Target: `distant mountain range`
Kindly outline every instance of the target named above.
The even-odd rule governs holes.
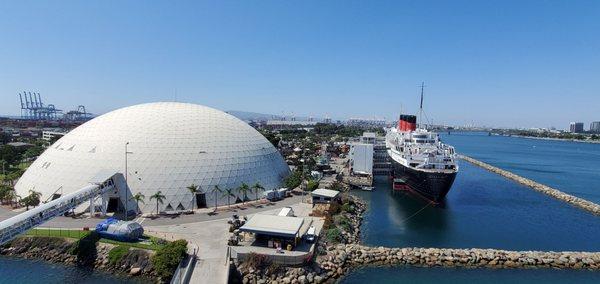
[[[243,111],[229,110],[231,111],[226,111],[227,113],[232,115],[240,119],[245,121],[256,120],[265,120],[280,119],[283,117],[276,115],[259,113]]]
[[[292,116],[286,115],[287,116],[269,114],[257,113],[253,112],[241,111],[231,110],[226,112],[242,120],[247,121],[253,120],[257,121],[262,120],[284,120],[282,119],[290,120]],[[297,121],[305,121],[309,119],[308,117],[298,116],[294,118]],[[313,118],[317,121],[321,121],[321,118]]]

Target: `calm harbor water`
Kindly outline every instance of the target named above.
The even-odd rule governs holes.
[[[428,268],[406,267],[399,268],[385,267],[371,267],[354,272],[343,280],[344,283],[421,283],[491,283],[489,284],[520,283],[526,284],[535,283],[600,283],[600,273],[587,271],[574,271],[545,269],[527,270],[462,269],[446,268]]]
[[[130,284],[137,283],[142,283],[142,281],[138,282],[124,277],[116,277],[110,274],[97,272],[70,266],[49,263],[40,261],[12,258],[4,257],[0,257],[0,284],[13,284],[17,283],[22,284],[58,283],[62,284],[77,283],[95,284],[116,283]]]
[[[600,204],[600,144],[585,143],[500,136],[490,136],[486,133],[454,133],[441,135],[443,141],[454,146],[458,152],[525,177],[558,189],[565,192],[591,201]]]
[[[354,192],[370,203],[362,227],[362,242],[371,246],[410,247],[493,248],[515,250],[549,250],[600,251],[600,242],[596,239],[600,234],[600,218],[462,161],[461,170],[443,206],[430,207],[422,200],[412,195],[391,193],[389,181],[385,178],[377,179],[373,192]],[[600,178],[600,145],[508,137],[488,136],[484,134],[456,134],[442,136],[446,142],[455,146],[459,152],[562,190],[597,202]],[[401,268],[365,268],[355,271],[343,279],[341,283],[391,283],[400,279],[410,279],[410,283],[455,282],[471,281],[488,283],[507,282],[537,283],[556,282],[600,282],[600,272],[537,270],[452,269],[442,268],[426,269],[405,267]],[[576,165],[585,157],[596,157],[596,161],[585,161],[586,169],[581,172],[582,164]],[[412,215],[422,209],[417,215]]]

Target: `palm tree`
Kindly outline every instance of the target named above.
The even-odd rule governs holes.
[[[10,193],[8,192],[12,191],[12,188],[9,186],[4,184],[0,184],[0,202],[3,203],[4,203],[7,198],[8,198]]]
[[[223,197],[227,197],[228,208],[229,206],[230,208],[230,197],[234,196],[233,191],[235,190],[232,188],[227,188],[226,190],[225,188],[225,193],[221,196]]]
[[[258,194],[259,192],[264,190],[264,187],[258,182],[256,182],[252,187],[253,192],[255,193],[256,199],[257,201],[258,199]]]
[[[196,193],[200,192],[199,191],[199,186],[195,185],[196,184],[192,184],[186,188],[192,193],[192,205],[191,207],[193,212],[194,206],[194,205],[196,197]]]
[[[161,191],[158,191],[150,197],[150,200],[155,199],[156,199],[156,211],[158,216],[159,210],[159,203],[162,204],[163,204],[165,198],[166,198],[162,193]]]
[[[218,187],[220,186],[216,185],[215,185],[213,189],[212,188],[211,193],[214,193],[215,195],[215,211],[217,210],[218,194],[223,192],[223,190]]]
[[[141,210],[140,209],[139,203],[141,202],[141,203],[145,204],[145,200],[144,202],[145,196],[141,193],[139,192],[137,193],[131,197],[132,198],[130,199],[135,201],[137,205],[138,212],[139,214]]]
[[[30,206],[31,205],[35,207],[35,206],[39,205],[40,201],[40,199],[42,195],[41,193],[33,190],[29,190],[29,193],[31,194],[28,195],[29,199]]]
[[[250,188],[246,183],[242,183],[238,188],[238,190],[243,196],[243,203],[244,205],[247,198],[247,194],[250,190]]]

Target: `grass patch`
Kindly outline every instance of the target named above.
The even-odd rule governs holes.
[[[32,229],[28,231],[27,230],[26,235],[33,236],[59,237],[69,238],[80,239],[85,237],[91,233],[91,231],[75,230],[70,230],[48,229]]]
[[[114,265],[121,261],[121,260],[128,252],[130,248],[130,247],[122,245],[120,245],[115,247],[110,250],[108,255],[109,263],[112,265]]]
[[[74,239],[79,240],[86,237],[93,231],[73,230],[45,229],[32,229],[27,232],[26,235],[31,236],[58,237],[56,238],[70,238]],[[104,243],[111,244],[119,246],[126,246],[132,248],[137,248],[151,250],[158,250],[164,246],[168,242],[164,240],[152,237],[147,237],[152,241],[149,243],[143,243],[139,242],[137,243],[123,242],[102,238],[99,239],[99,242]]]
[[[137,243],[123,242],[112,240],[102,238],[101,240],[100,238],[100,242],[105,243],[116,245],[125,246],[135,248],[145,249],[152,250],[156,250],[154,251],[161,249],[164,245],[157,244]]]

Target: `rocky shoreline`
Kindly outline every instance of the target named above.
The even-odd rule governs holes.
[[[53,263],[59,263],[67,265],[73,265],[96,269],[105,272],[126,276],[133,276],[151,279],[157,279],[151,261],[152,251],[132,248],[126,253],[117,262],[111,262],[109,258],[109,253],[115,246],[110,244],[102,243],[97,243],[93,254],[83,257],[72,252],[76,242],[74,239],[67,239],[52,237],[35,237],[25,236],[16,239],[4,246],[0,247],[0,255],[11,256],[28,259],[42,260]]]
[[[252,283],[262,284],[269,283],[305,284],[310,283],[331,283],[343,275],[345,270],[328,264],[330,259],[330,254],[337,246],[354,245],[358,244],[360,240],[360,228],[363,214],[366,210],[366,205],[364,201],[355,196],[349,195],[345,202],[352,205],[352,210],[342,210],[331,217],[331,220],[325,222],[331,222],[330,228],[342,228],[340,235],[339,242],[333,243],[325,237],[326,232],[321,234],[316,250],[316,256],[312,262],[302,267],[288,267],[270,263],[266,263],[265,265],[245,263],[240,263],[234,264],[234,272],[239,276],[230,279],[230,283],[241,283],[245,284]],[[341,226],[335,222],[339,218],[343,218],[349,223],[348,226]]]
[[[600,215],[600,205],[572,195],[567,194],[561,191],[539,183],[493,166],[467,156],[461,155],[460,158],[466,161],[483,168],[489,171],[500,175],[506,178],[510,179],[528,187],[557,199],[563,201],[597,215]]]

